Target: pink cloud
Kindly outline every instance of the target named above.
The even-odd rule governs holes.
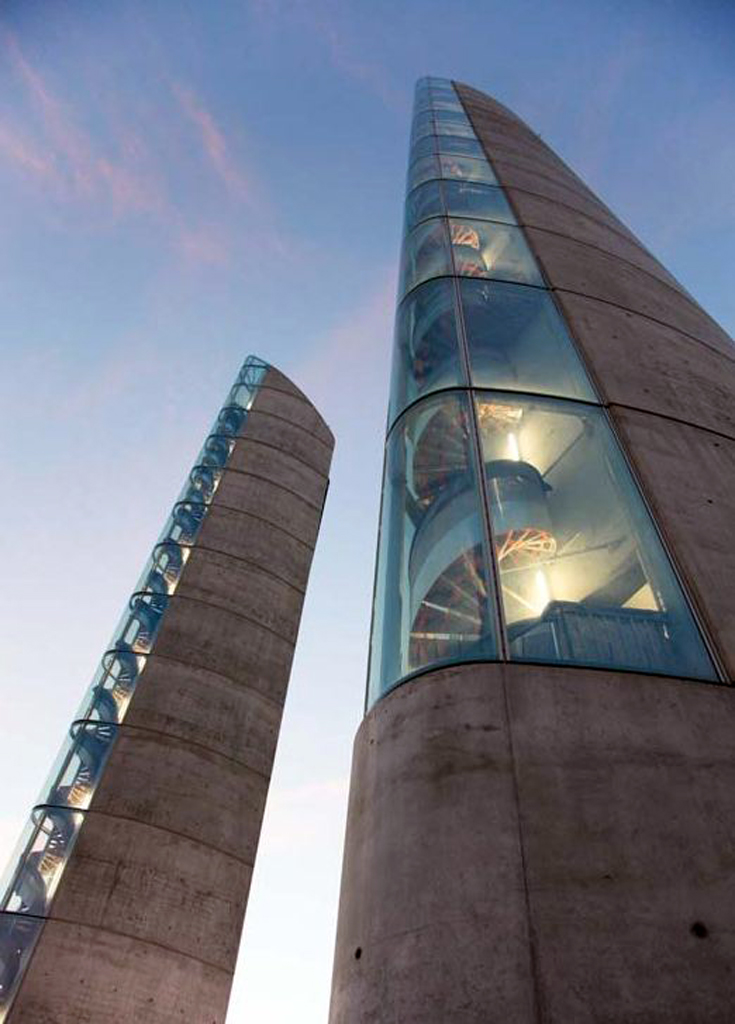
[[[183,228],[179,236],[179,252],[185,260],[199,265],[212,266],[223,266],[229,263],[229,247],[221,232],[212,226],[192,230]]]
[[[40,134],[35,145],[13,133],[6,125],[0,131],[0,151],[11,161],[53,182],[62,198],[96,202],[101,212],[106,208],[116,216],[128,212],[153,211],[161,215],[165,208],[165,201],[158,178],[151,170],[149,157],[139,141],[132,147],[128,138],[113,135],[111,151],[106,151],[85,131],[76,125],[72,113],[61,97],[55,95],[38,71],[31,65],[14,36],[6,32],[1,37],[4,48],[25,88],[40,120]]]
[[[178,83],[172,83],[172,90],[186,117],[195,125],[205,156],[217,174],[235,197],[249,203],[255,203],[257,190],[254,181],[245,174],[232,158],[225,135],[203,103],[192,90]]]
[[[57,173],[53,160],[44,155],[14,129],[7,125],[0,124],[0,153],[9,161],[16,164],[23,170],[47,179],[57,179]]]

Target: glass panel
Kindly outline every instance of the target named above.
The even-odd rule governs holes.
[[[428,112],[419,113],[414,116],[412,124],[411,141],[412,146],[420,137],[434,134],[434,120],[432,112]]]
[[[456,93],[453,88],[450,87],[446,88],[433,88],[431,91],[431,98],[434,103],[438,103],[444,101],[459,104],[461,110],[463,109]]]
[[[450,252],[448,242],[446,221],[441,218],[418,225],[404,240],[401,269],[401,296],[418,284],[432,277],[452,274],[452,269]]]
[[[448,213],[455,216],[472,217],[515,224],[515,218],[502,189],[492,186],[485,186],[474,182],[446,181],[444,191]]]
[[[70,734],[56,759],[48,780],[42,789],[38,804],[62,806],[69,806],[79,810],[88,808],[116,734],[116,726],[110,723],[74,722]]]
[[[447,124],[470,125],[469,119],[467,117],[463,112],[459,113],[448,111],[436,110],[434,116],[437,123]]]
[[[457,122],[447,123],[441,123],[437,122],[435,125],[435,134],[439,136],[451,136],[464,137],[470,139],[476,139],[476,134],[470,125]]]
[[[497,656],[485,562],[480,500],[471,455],[468,399],[464,393],[450,393],[425,399],[407,412],[390,435],[387,446],[369,683],[370,704],[407,674],[429,665]]]
[[[409,168],[407,180],[407,192],[411,192],[416,187],[425,181],[433,179],[437,179],[441,177],[441,170],[439,161],[437,157],[425,157],[415,161]]]
[[[440,135],[435,137],[438,150],[440,153],[461,155],[485,159],[485,155],[481,145],[475,138],[464,138],[451,135]]]
[[[444,208],[441,187],[437,179],[423,184],[409,194],[406,201],[404,230],[407,234],[418,222],[443,214]]]
[[[0,916],[0,1024],[4,1022],[11,1005],[13,998],[43,925],[43,921],[19,915],[3,913]]]
[[[463,115],[464,111],[461,103],[456,99],[444,98],[440,96],[436,98],[432,96],[432,106],[435,111],[442,111],[451,112],[457,115]]]
[[[477,220],[450,220],[450,232],[455,271],[459,276],[488,277],[542,286],[544,283],[521,231],[518,227]]]
[[[116,723],[122,722],[134,689],[145,667],[147,660],[145,655],[135,653],[129,648],[117,648],[106,653],[89,689],[78,710],[76,718]]]
[[[411,147],[409,160],[411,164],[416,160],[424,157],[433,155],[436,151],[436,136],[432,135],[427,135],[417,140]]]
[[[441,177],[446,178],[476,181],[492,185],[498,185],[497,180],[487,161],[458,156],[441,156],[439,160],[441,167]]]
[[[461,365],[456,315],[454,282],[446,277],[426,283],[413,291],[398,308],[395,333],[389,423],[393,422],[403,409],[423,394],[465,383]]]
[[[596,396],[552,297],[546,290],[502,282],[464,279],[459,282],[463,314],[474,386],[541,393],[596,402]]]
[[[83,813],[62,808],[37,808],[21,839],[21,848],[13,859],[8,883],[0,895],[0,909],[12,912],[43,916],[47,912],[76,837],[83,821]]]
[[[486,392],[477,396],[477,409],[511,657],[517,660],[584,664],[651,673],[667,673],[715,680],[716,676],[677,581],[602,410],[566,401]]]

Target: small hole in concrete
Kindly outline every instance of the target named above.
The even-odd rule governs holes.
[[[690,930],[691,934],[699,938],[704,938],[708,936],[709,932],[705,924],[699,921],[696,921],[691,925]]]
[[[714,503],[713,502],[713,500],[711,499],[707,499],[707,503],[710,504]]]
[[[355,959],[359,960],[360,959],[362,955],[362,951],[361,947],[357,947],[354,954]]]

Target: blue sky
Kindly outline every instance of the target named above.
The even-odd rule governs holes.
[[[413,82],[425,73],[458,78],[500,98],[525,118],[589,183],[731,334],[735,332],[735,132],[735,8],[730,2],[664,0],[475,2],[316,0],[123,0],[119,2],[8,0],[0,11],[0,351],[0,444],[5,488],[0,673],[4,798],[0,813],[0,858],[10,849],[165,515],[243,356],[256,351],[291,375],[322,408],[338,439],[333,480],[304,616],[229,1020],[316,1024],[326,1018],[351,742],[361,715],[404,177]]]

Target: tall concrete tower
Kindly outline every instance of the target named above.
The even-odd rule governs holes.
[[[156,545],[75,720],[0,890],[0,1022],[11,1024],[221,1024],[225,1015],[307,580],[320,523],[334,441],[324,421],[304,395],[277,370],[252,357],[245,362]]]
[[[506,107],[465,86],[431,78],[418,83],[413,124],[383,490],[366,716],[355,741],[330,1024],[632,1024],[727,1024],[735,1014],[735,693],[727,685],[735,676],[735,350],[730,339],[563,162]]]

